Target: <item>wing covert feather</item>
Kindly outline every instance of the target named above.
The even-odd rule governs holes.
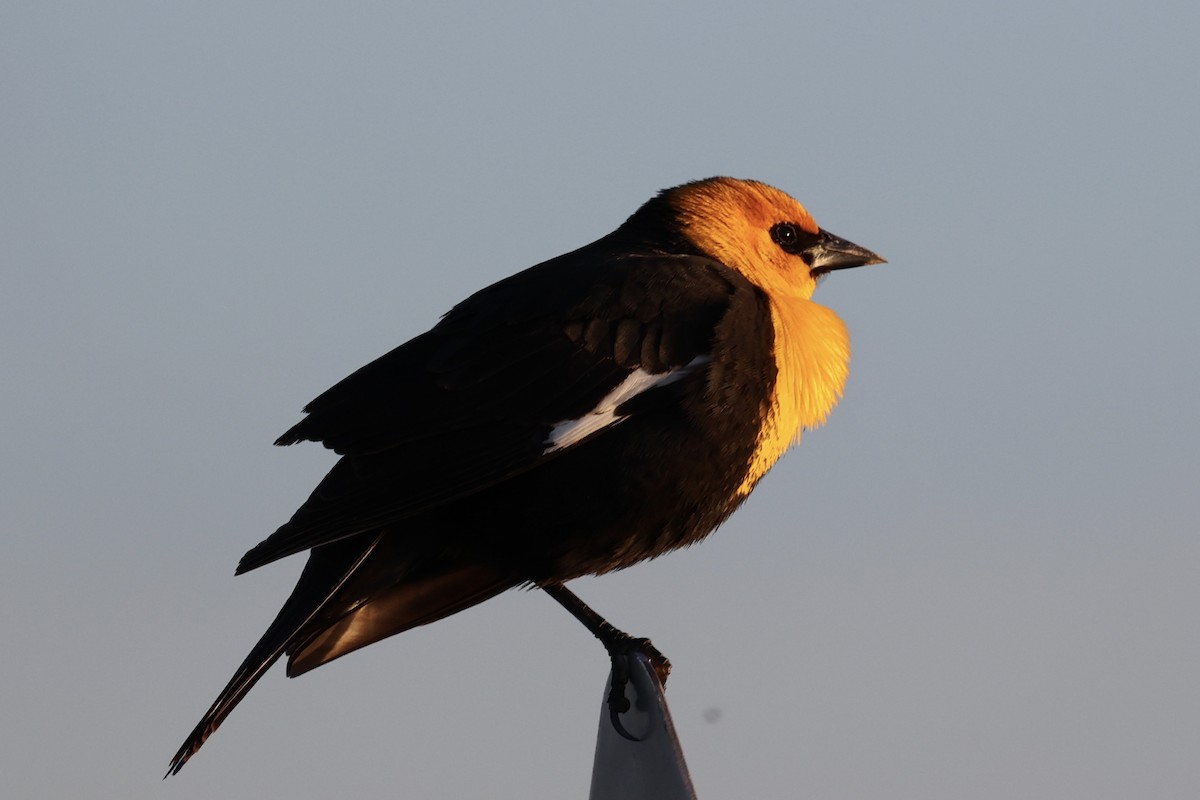
[[[741,276],[710,260],[690,256],[594,257],[580,251],[534,267],[485,289],[456,306],[433,328],[357,371],[308,404],[306,417],[276,442],[319,441],[343,456],[290,521],[242,557],[239,573],[297,552],[392,523],[480,490],[545,463],[562,451],[547,452],[547,438],[555,424],[580,417],[637,369],[656,374],[683,367],[709,352],[716,328],[736,292],[753,291]]]

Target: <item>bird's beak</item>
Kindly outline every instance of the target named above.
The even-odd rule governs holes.
[[[867,265],[886,263],[885,259],[871,251],[821,229],[816,244],[804,251],[812,273],[817,276],[831,271]]]

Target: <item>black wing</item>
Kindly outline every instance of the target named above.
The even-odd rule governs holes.
[[[585,249],[539,265],[485,289],[455,307],[437,326],[350,375],[306,406],[307,417],[277,440],[284,445],[304,440],[320,441],[343,456],[290,521],[242,557],[239,573],[307,549],[378,528],[478,491],[546,462],[577,443],[555,448],[550,440],[556,425],[584,416],[632,374],[658,376],[702,364],[734,292],[751,288],[739,274],[715,262],[692,256],[605,257]],[[645,404],[647,392],[632,407]]]

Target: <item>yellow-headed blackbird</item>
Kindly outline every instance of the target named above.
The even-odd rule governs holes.
[[[797,200],[763,183],[715,177],[662,191],[604,238],[491,285],[458,304],[436,326],[352,374],[308,404],[305,417],[276,442],[318,441],[342,456],[291,520],[241,558],[238,574],[307,549],[311,555],[290,598],[171,762],[177,773],[276,659],[288,655],[288,676],[299,675],[365,645],[461,611],[516,586],[541,586],[583,620],[613,649],[634,641],[609,627],[561,585],[572,578],[620,569],[703,539],[735,510],[803,429],[819,425],[840,398],[851,352],[845,326],[832,311],[809,300],[818,282],[829,271],[882,262],[874,253],[823,231]]]

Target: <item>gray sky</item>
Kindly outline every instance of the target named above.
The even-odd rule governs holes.
[[[0,14],[0,487],[5,556],[0,562],[0,792],[6,797],[584,797],[607,664],[601,648],[547,597],[514,592],[437,625],[393,638],[292,682],[273,670],[179,777],[160,783],[169,758],[280,606],[304,561],[299,556],[234,580],[239,555],[286,519],[334,459],[318,446],[272,448],[308,400],[350,371],[424,329],[473,289],[607,233],[658,188],[717,173],[761,179],[797,195],[824,227],[887,256],[889,265],[831,275],[816,296],[850,324],[856,353],[843,405],[775,469],[744,508],[703,546],[574,588],[618,625],[654,639],[676,664],[667,693],[702,798],[1194,798],[1200,785],[1200,498],[1200,335],[1195,235],[1200,204],[1200,7],[1195,3],[1005,3],[691,4],[314,4],[8,3]]]

